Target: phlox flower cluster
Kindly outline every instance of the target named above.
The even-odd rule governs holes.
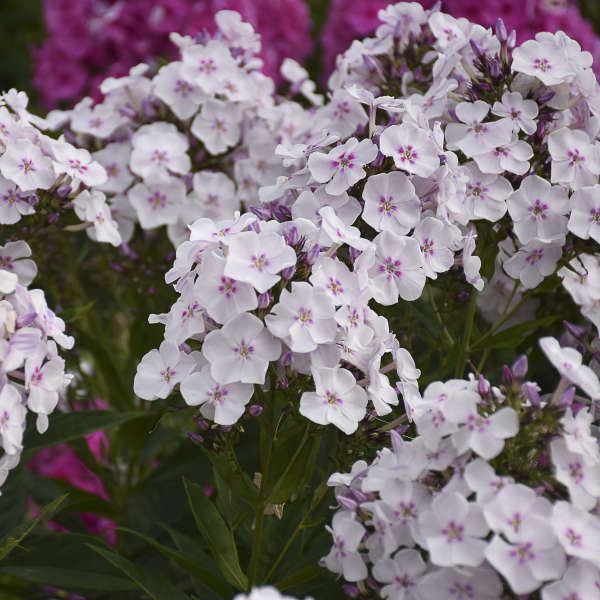
[[[286,56],[302,61],[310,53],[312,46],[310,35],[311,23],[308,5],[302,0],[205,0],[198,2],[191,0],[130,0],[123,2],[112,0],[80,0],[74,3],[61,0],[44,0],[44,18],[48,37],[41,46],[33,51],[35,65],[34,84],[41,94],[44,104],[49,108],[54,108],[60,103],[74,104],[86,95],[101,99],[100,83],[107,77],[120,77],[126,75],[130,68],[141,62],[156,63],[160,57],[176,58],[178,48],[169,41],[169,32],[195,36],[206,28],[211,34],[215,32],[214,13],[224,9],[236,10],[261,33],[263,42],[260,52],[264,73],[277,79],[279,67]]]
[[[490,0],[486,2],[480,2],[476,0],[441,0],[441,10],[457,18],[463,17],[474,23],[487,27],[494,26],[498,18],[502,18],[509,29],[515,29],[519,40],[533,39],[537,33],[563,31],[578,42],[597,59],[600,51],[600,42],[591,23],[582,16],[576,4],[567,0]],[[326,23],[321,31],[320,40],[323,47],[323,69],[328,76],[334,68],[337,55],[342,53],[355,39],[360,39],[373,34],[379,25],[378,12],[390,3],[385,0],[333,0],[330,4]],[[436,3],[432,0],[419,0],[423,8],[430,9]]]
[[[436,381],[427,386],[413,414],[416,435],[404,437],[392,430],[392,447],[381,450],[371,464],[358,460],[349,474],[334,473],[327,484],[334,487],[339,506],[330,528],[334,547],[321,563],[329,569],[349,582],[362,582],[368,578],[378,597],[411,600],[428,600],[434,598],[470,598],[498,600],[509,590],[519,597],[541,589],[541,599],[599,598],[600,570],[600,519],[597,512],[600,495],[600,453],[597,428],[592,426],[595,403],[600,395],[600,381],[574,348],[561,347],[555,338],[540,339],[542,349],[566,378],[553,394],[542,394],[538,384],[525,380],[528,362],[524,356],[504,372],[502,388],[493,387],[484,379]],[[576,397],[572,382],[594,400]],[[516,459],[516,452],[527,446],[527,458]],[[347,585],[351,594],[366,584]]]
[[[49,416],[54,410],[72,376],[65,374],[65,361],[59,354],[57,345],[66,349],[73,348],[74,339],[64,334],[65,324],[47,305],[43,290],[26,288],[38,272],[35,263],[27,257],[31,255],[30,247],[22,240],[0,246],[0,433],[0,442],[3,452],[0,458],[0,486],[5,480],[9,471],[19,463],[28,412],[36,413],[36,428],[41,434],[48,428]]]
[[[302,132],[297,131],[298,112],[304,116],[300,106],[292,102],[280,103],[274,96],[274,82],[260,71],[260,38],[251,25],[242,21],[238,12],[220,10],[215,17],[218,28],[213,37],[205,33],[196,39],[173,33],[172,38],[179,48],[182,59],[166,64],[153,75],[147,64],[136,65],[126,77],[106,79],[100,86],[106,97],[100,103],[86,97],[70,111],[54,111],[48,116],[54,127],[61,127],[69,139],[88,149],[108,174],[107,181],[93,188],[92,197],[101,200],[106,198],[121,240],[128,243],[137,222],[144,230],[165,226],[175,246],[189,237],[187,226],[199,217],[229,218],[244,205],[253,204],[259,186],[275,183],[277,177],[289,171],[274,154],[278,138],[290,143]],[[319,100],[307,87],[306,72],[290,58],[284,65],[283,72],[297,87]]]
[[[102,198],[88,191],[89,187],[101,185],[108,179],[104,168],[84,149],[75,147],[62,136],[56,140],[41,132],[49,128],[47,121],[27,112],[28,99],[26,94],[13,89],[0,95],[0,225],[11,225],[20,221],[22,217],[35,214],[37,205],[43,209],[43,214],[48,214],[47,222],[52,223],[57,221],[63,210],[71,207],[97,240],[117,245],[120,241],[116,227]]]

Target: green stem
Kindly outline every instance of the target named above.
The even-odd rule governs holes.
[[[256,575],[258,566],[258,562],[260,555],[260,550],[264,517],[264,507],[260,502],[256,512],[255,523],[255,527],[250,561],[248,569],[248,590],[249,592],[252,588],[256,579]]]
[[[470,298],[467,310],[464,334],[461,341],[461,344],[455,370],[455,377],[462,377],[466,364],[469,345],[477,306],[476,304],[477,294],[477,290],[473,289]]]
[[[435,315],[443,331],[451,345],[453,346],[455,342],[453,338],[442,319],[433,294],[433,290],[431,286],[427,286],[429,300]]]

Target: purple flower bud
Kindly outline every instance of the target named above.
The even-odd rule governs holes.
[[[385,156],[380,152],[379,151],[375,159],[371,164],[372,167],[376,168],[380,167],[385,159]],[[375,135],[373,139],[376,137]],[[373,142],[376,143],[378,142]]]
[[[393,449],[396,454],[399,454],[405,445],[405,443],[402,438],[400,433],[393,428],[390,432],[390,436]]]
[[[284,232],[283,236],[287,244],[291,246],[294,246],[298,244],[300,240],[300,236],[297,229],[295,225],[291,225],[293,226],[287,228]]]
[[[248,209],[260,219],[267,221],[271,219],[272,217],[270,209],[265,206],[252,206]]]
[[[357,599],[361,597],[361,593],[358,587],[354,585],[348,584],[342,584],[342,589],[344,593],[348,596],[353,599]]]
[[[585,336],[585,330],[580,327],[569,322],[570,321],[563,320],[563,324],[569,333],[574,337],[579,340],[583,340]]]
[[[277,205],[273,210],[273,216],[280,222],[285,222],[291,220],[292,216],[290,208],[284,205]]]
[[[201,45],[205,45],[211,40],[211,36],[207,29],[203,28],[200,32],[196,34],[194,42]]]
[[[204,443],[204,438],[198,434],[197,434],[193,432],[188,432],[187,434],[190,439],[196,444],[200,445]]]
[[[283,269],[281,272],[282,279],[287,280],[291,280],[295,273],[296,273],[296,269],[295,264],[291,266]]]
[[[470,297],[470,293],[467,291],[463,291],[458,294],[457,299],[462,302],[466,302],[468,301]]]
[[[307,265],[310,266],[314,265],[319,257],[321,248],[318,244],[314,244],[306,253],[304,257],[304,260]]]
[[[364,63],[368,70],[370,74],[375,76],[379,79],[383,81],[385,78],[380,66],[377,60],[367,54],[363,54],[362,57]]]
[[[571,406],[575,397],[575,386],[571,386],[565,390],[561,395],[557,402],[558,406],[565,407]]]
[[[249,228],[256,232],[256,233],[260,233],[262,228],[261,227],[260,221],[253,221],[249,224]]]
[[[195,422],[201,431],[205,431],[209,429],[210,427],[209,423],[199,415],[195,415],[193,418]]]
[[[193,188],[193,180],[194,174],[192,173],[187,173],[181,178],[186,187],[187,194],[191,192]]]
[[[543,468],[544,467],[548,466],[550,463],[549,454],[546,452],[542,452],[539,457],[538,461],[538,465]]]
[[[519,379],[523,379],[527,373],[528,369],[528,361],[527,356],[523,355],[516,360],[512,367],[512,371],[513,377]]]
[[[511,49],[515,47],[516,43],[516,30],[513,29],[508,35],[506,45],[508,49]]]
[[[256,417],[260,415],[263,411],[263,407],[255,404],[250,406],[248,410],[249,414],[253,417]]]
[[[541,405],[541,401],[539,396],[538,389],[537,385],[531,382],[526,382],[522,384],[522,390],[526,397],[534,408],[538,409]]]
[[[291,351],[286,351],[288,352],[284,352],[281,358],[281,362],[284,367],[287,368],[291,367],[293,362],[293,355]]]
[[[144,98],[141,103],[142,111],[145,117],[150,120],[155,118],[157,114],[152,101],[150,98]]]
[[[65,185],[58,188],[57,193],[56,191],[57,194],[60,198],[64,198],[68,196],[71,192],[73,188],[69,185]]]
[[[122,273],[125,270],[123,266],[117,263],[110,263],[110,268],[116,272]]]
[[[499,62],[495,59],[491,59],[490,62],[490,74],[495,78],[499,77],[501,73],[501,70]]]
[[[478,381],[478,393],[483,397],[488,395],[490,391],[490,387],[489,384],[482,374],[479,374]]]
[[[499,17],[495,25],[495,34],[501,44],[502,43],[506,42],[508,35],[506,27],[502,19]]]
[[[470,45],[476,57],[481,57],[484,55],[481,49],[476,42],[472,39],[470,41]]]
[[[511,385],[513,380],[512,372],[508,366],[509,365],[504,365],[502,368],[502,380],[505,385]]]
[[[226,432],[228,432],[232,430],[232,426],[230,425],[224,425],[220,427],[221,431]]]
[[[350,498],[343,496],[338,496],[337,499],[338,503],[344,508],[351,511],[356,511],[358,507],[358,505],[356,501]]]
[[[367,502],[368,498],[362,491],[351,487],[350,492],[356,499],[359,503]]]
[[[119,109],[119,112],[124,116],[130,119],[134,119],[137,115],[137,112],[131,105],[127,104]]]
[[[349,247],[349,250],[348,248],[350,258],[353,262],[360,256],[361,252],[361,251],[353,247]]]
[[[261,309],[266,309],[272,301],[272,296],[268,293],[270,292],[265,292],[258,295],[258,308]]]
[[[47,221],[49,224],[53,224],[57,222],[59,218],[60,214],[61,213],[52,213],[47,217]]]
[[[30,194],[27,198],[27,202],[32,206],[36,206],[39,202],[39,198],[37,194],[33,193],[34,194]]]
[[[538,104],[546,104],[555,96],[555,92],[550,90],[548,90],[543,94],[539,96],[537,100]]]

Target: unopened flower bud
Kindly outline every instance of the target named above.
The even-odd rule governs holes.
[[[260,415],[263,411],[263,407],[259,405],[255,404],[250,406],[248,410],[249,414],[253,417],[256,417]]]
[[[291,246],[294,246],[298,244],[300,240],[300,236],[297,229],[295,225],[291,226],[284,231],[283,236],[287,244]]]
[[[563,320],[563,324],[569,333],[574,337],[579,340],[583,340],[585,336],[585,330],[580,327],[569,322],[570,321]]]
[[[499,62],[495,59],[491,59],[493,60],[490,60],[490,74],[495,78],[499,77],[501,73],[501,70]]]
[[[291,266],[283,269],[281,272],[282,279],[287,280],[291,280],[295,273],[296,273],[296,269],[295,264]]]
[[[490,391],[490,386],[488,382],[481,373],[480,375],[479,373],[478,382],[478,393],[483,397],[488,395]]]
[[[120,114],[130,119],[134,119],[136,117],[137,113],[137,112],[131,105],[127,104],[119,109]]]
[[[249,224],[249,228],[255,232],[258,233],[260,233],[262,228],[261,229],[261,225],[259,221],[253,221]]]
[[[292,366],[293,359],[293,355],[291,351],[286,351],[288,352],[284,352],[281,358],[281,362],[284,367],[288,368]]]
[[[524,355],[519,357],[512,366],[512,371],[513,377],[519,379],[523,379],[527,373],[528,369],[528,358]]]
[[[530,382],[525,382],[522,386],[522,390],[526,397],[529,401],[532,407],[537,409],[540,407],[541,403],[538,390],[539,390],[537,384]]]
[[[506,42],[508,37],[508,33],[505,25],[502,19],[499,17],[495,25],[495,34],[501,44],[502,43]]]
[[[188,436],[195,444],[202,445],[204,441],[203,437],[193,432],[188,432],[187,434]]]
[[[575,397],[575,387],[571,386],[562,393],[557,402],[558,406],[565,407],[571,406]]]
[[[343,496],[338,496],[337,499],[338,503],[344,508],[351,511],[356,511],[358,507],[358,505],[356,501],[350,498]]]
[[[269,292],[265,292],[258,295],[258,308],[260,309],[264,309],[268,307],[272,300],[272,296]]]
[[[157,113],[154,107],[153,102],[150,98],[144,98],[141,103],[142,111],[145,117],[150,120],[155,118]]]
[[[356,499],[359,503],[367,502],[368,498],[362,491],[351,487],[350,492]]]
[[[472,39],[470,39],[470,45],[476,57],[480,58],[480,57],[484,56],[484,54],[481,49],[476,42]]]
[[[70,185],[67,185],[59,187],[56,193],[60,198],[64,198],[68,196],[71,192],[72,191],[72,187]]]
[[[508,365],[504,365],[502,368],[502,380],[505,385],[511,385],[513,381],[513,378],[512,373]]]
[[[544,94],[540,95],[537,101],[540,104],[546,104],[555,96],[555,92],[550,90],[549,90],[544,93]]]
[[[507,38],[506,46],[510,49],[514,48],[516,44],[516,30],[512,29]]]
[[[314,265],[319,257],[321,248],[318,244],[314,244],[307,252],[304,257],[305,263],[309,266]]]
[[[352,247],[349,247],[348,252],[349,250],[349,255],[352,261],[354,261],[360,256],[361,252],[361,251],[356,248]]]
[[[53,224],[57,222],[59,218],[60,214],[60,213],[55,212],[57,213],[50,213],[52,214],[48,215],[47,220],[48,224]]]
[[[361,593],[358,587],[354,585],[348,584],[342,584],[342,589],[345,594],[351,598],[356,599],[360,598],[361,594]]]
[[[34,194],[30,194],[27,198],[27,202],[32,206],[36,206],[39,202],[39,198],[37,194],[33,193]]]
[[[277,205],[273,210],[273,215],[277,220],[281,222],[285,222],[291,220],[292,216],[290,208],[284,205]]]
[[[211,36],[207,29],[203,28],[201,31],[196,34],[194,41],[196,44],[205,45],[211,40]]]
[[[260,219],[267,221],[271,219],[272,217],[270,209],[265,206],[250,206],[248,209]]]
[[[199,415],[195,415],[193,419],[194,419],[194,421],[201,431],[207,431],[210,427],[209,423]]]

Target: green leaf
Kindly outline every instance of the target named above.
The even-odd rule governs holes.
[[[541,327],[546,327],[554,323],[560,317],[554,316],[550,316],[539,319],[525,322],[506,329],[486,339],[481,338],[481,344],[478,339],[471,349],[480,346],[487,348],[512,348],[518,345],[519,343],[527,333]]]
[[[70,323],[82,318],[84,316],[92,309],[95,304],[96,300],[94,299],[85,305],[78,307],[64,310],[60,315],[60,316],[65,322]]]
[[[42,448],[80,438],[89,433],[114,427],[126,422],[146,416],[146,411],[115,412],[102,410],[95,411],[78,411],[66,413],[57,413],[53,415],[47,433],[39,434],[35,428],[31,428],[27,431],[23,444],[26,449],[24,454],[26,459]]]
[[[216,593],[221,597],[229,600],[232,594],[231,588],[219,578],[215,576],[213,572],[199,566],[199,563],[206,565],[211,562],[209,558],[204,552],[196,550],[193,554],[186,554],[176,549],[170,548],[151,538],[139,532],[127,528],[119,527],[118,530],[126,532],[136,536],[143,540],[158,551],[164,556],[174,561],[182,568],[209,590]]]
[[[308,567],[279,581],[275,584],[278,590],[283,591],[305,583],[323,574],[323,568],[316,564]]]
[[[0,560],[4,559],[7,555],[11,553],[20,543],[34,528],[41,520],[51,517],[68,496],[68,494],[64,494],[42,508],[38,516],[34,518],[26,520],[1,539],[0,540]]]
[[[99,539],[93,536],[65,533],[58,534],[45,532],[43,536],[36,537],[35,544],[25,551],[18,548],[0,564],[0,574],[13,575],[32,582],[76,591],[88,589],[108,591],[130,590],[136,588],[129,579],[125,578],[112,566],[99,561],[96,554],[86,546],[90,542],[99,543]]]
[[[215,506],[205,494],[203,489],[198,485],[183,479],[190,506],[197,525],[210,549],[214,559],[226,580],[239,589],[246,590],[248,581],[240,566],[237,549],[233,535]]]
[[[165,578],[164,574],[146,568],[134,563],[118,554],[95,545],[89,543],[89,547],[127,575],[136,585],[140,589],[150,596],[153,600],[189,600],[189,597],[178,589],[175,585]]]

